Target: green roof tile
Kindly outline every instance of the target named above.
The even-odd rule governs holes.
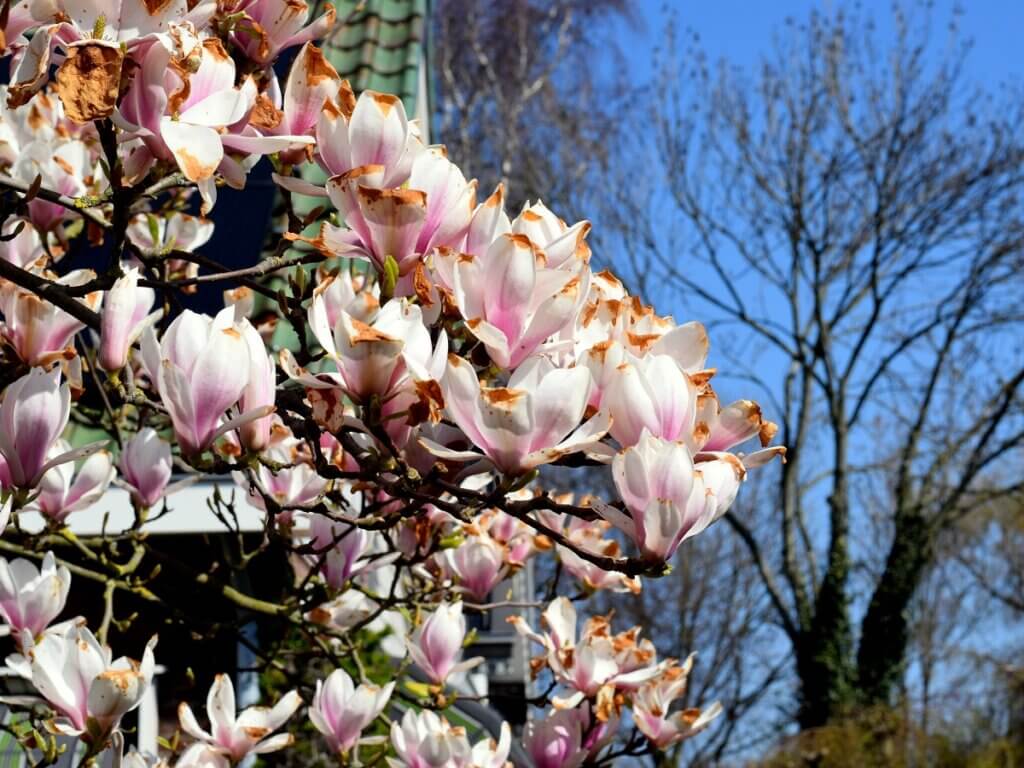
[[[325,55],[342,77],[348,78],[356,92],[369,89],[395,94],[402,98],[408,114],[415,114],[419,69],[421,63],[427,0],[341,0],[337,5],[338,24],[335,31],[324,43]]]

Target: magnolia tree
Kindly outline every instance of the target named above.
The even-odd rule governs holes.
[[[500,187],[484,200],[439,146],[427,146],[394,95],[352,92],[312,43],[335,23],[332,11],[314,20],[297,0],[7,0],[0,15],[11,77],[0,106],[0,165],[2,169],[0,482],[4,492],[0,611],[14,644],[6,666],[33,695],[9,698],[9,729],[42,766],[60,758],[55,734],[75,735],[86,745],[83,764],[124,745],[121,718],[141,702],[161,653],[155,640],[115,660],[106,643],[115,607],[148,600],[187,622],[188,606],[156,576],[170,555],[156,551],[146,520],[176,514],[171,492],[181,484],[219,476],[264,515],[258,552],[274,547],[289,554],[288,592],[278,603],[245,592],[228,573],[180,558],[173,570],[249,613],[273,616],[292,630],[291,650],[261,649],[260,664],[282,673],[292,690],[238,713],[230,668],[216,678],[199,714],[183,701],[157,755],[125,755],[137,765],[223,766],[292,747],[297,733],[343,764],[490,768],[507,764],[511,750],[542,768],[604,764],[669,748],[704,728],[721,709],[683,707],[690,662],[660,657],[639,628],[617,627],[609,615],[580,620],[578,604],[596,590],[639,591],[642,578],[665,574],[680,545],[725,513],[749,469],[783,453],[755,402],[720,405],[712,389],[705,328],[658,315],[609,273],[591,271],[587,221],[568,225],[539,202],[510,217]],[[534,558],[557,560],[537,613],[511,622],[534,649],[532,715],[514,751],[509,725],[473,744],[452,713],[479,658],[463,659],[468,615],[533,604],[505,600],[494,588]],[[263,156],[273,164],[287,219],[272,251],[235,270],[195,251],[209,241],[219,186],[240,189]],[[76,512],[103,501],[111,483],[129,489],[135,522],[91,539],[72,533]],[[106,612],[101,625],[62,616],[73,579],[103,583]],[[613,498],[572,497],[542,482],[610,472]],[[187,295],[206,283],[224,286],[225,307],[213,317],[182,308]],[[314,212],[299,216],[290,202],[294,193],[321,198]],[[235,506],[219,494],[212,503],[229,531]],[[32,509],[47,521],[42,532],[26,532],[21,522]],[[282,53],[294,60],[284,83],[272,67]],[[303,180],[314,164],[329,176],[324,188]],[[106,267],[93,272],[74,262],[98,255]],[[730,450],[756,439],[760,449],[746,454]]]

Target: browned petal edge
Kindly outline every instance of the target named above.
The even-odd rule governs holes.
[[[56,73],[56,91],[63,104],[67,117],[77,123],[84,123],[110,116],[115,108],[121,80],[121,71],[124,55],[120,47],[97,43],[86,43],[69,48],[67,57]]]

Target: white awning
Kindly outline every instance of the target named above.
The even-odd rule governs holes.
[[[150,520],[144,524],[143,530],[155,534],[233,533],[233,529],[226,526],[210,509],[208,501],[218,486],[223,499],[233,498],[238,530],[245,532],[258,532],[264,530],[265,512],[249,502],[244,491],[231,482],[222,480],[197,483],[176,492],[167,498],[168,513],[162,514],[162,505],[150,510]],[[128,491],[112,486],[98,502],[86,509],[70,513],[67,522],[73,533],[83,536],[100,535],[105,530],[107,534],[115,534],[130,528],[134,521],[134,513]],[[39,532],[45,527],[41,514],[32,510],[19,513],[22,528],[30,532]],[[300,533],[308,529],[305,515],[295,515],[295,529]]]

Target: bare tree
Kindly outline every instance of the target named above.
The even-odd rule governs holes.
[[[870,19],[843,11],[788,24],[754,75],[712,66],[692,49],[680,64],[678,39],[670,39],[653,101],[642,113],[647,131],[654,113],[658,138],[643,160],[634,159],[605,220],[619,225],[623,246],[618,265],[637,286],[718,317],[715,349],[748,365],[749,381],[763,385],[768,415],[778,420],[790,459],[775,475],[774,500],[762,517],[731,514],[728,520],[749,553],[780,630],[790,645],[800,689],[796,720],[804,729],[820,725],[857,705],[891,701],[905,672],[913,598],[936,556],[937,538],[973,510],[1021,490],[1020,462],[1024,445],[1021,267],[1024,262],[1024,146],[1020,91],[969,89],[962,68],[969,49],[951,24],[948,40],[935,39],[926,16],[894,11],[895,39],[882,46]]]
[[[530,0],[483,4],[472,0],[440,0],[434,5],[432,21],[432,64],[437,96],[436,135],[447,147],[451,157],[477,177],[486,191],[502,181],[514,205],[539,196],[541,191],[558,205],[558,214],[567,218],[583,209],[583,179],[603,167],[610,155],[619,80],[623,67],[607,20],[630,24],[624,0],[558,0],[549,3]]]

